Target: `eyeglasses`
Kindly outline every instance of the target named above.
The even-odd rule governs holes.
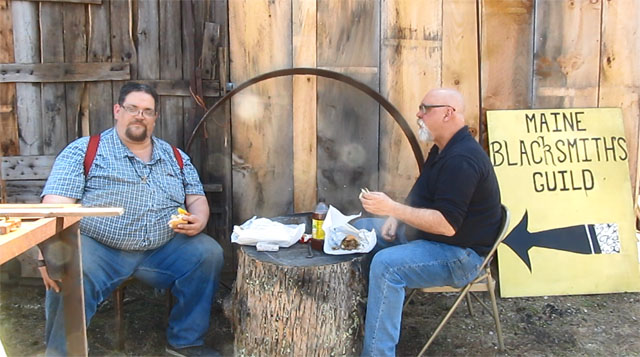
[[[426,114],[429,109],[433,108],[448,107],[455,111],[455,108],[450,105],[442,104],[425,104],[421,103],[419,106],[419,110],[422,115]]]
[[[143,117],[147,119],[151,119],[155,118],[157,114],[155,110],[153,109],[140,109],[136,106],[132,105],[122,105],[122,107],[128,114],[133,115],[137,115],[141,113]]]

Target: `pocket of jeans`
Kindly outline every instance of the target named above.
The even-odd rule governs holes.
[[[453,284],[451,285],[454,287],[459,288],[464,286],[472,280],[477,275],[478,271],[478,266],[474,264],[469,252],[467,251],[458,259],[447,262],[450,271]]]

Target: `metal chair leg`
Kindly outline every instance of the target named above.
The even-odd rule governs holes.
[[[460,293],[460,294],[454,303],[445,316],[436,329],[422,349],[418,355],[418,357],[422,356],[427,349],[432,343],[437,335],[442,329],[457,307],[462,301],[465,297],[471,288],[471,284],[467,284],[464,288]]]
[[[504,345],[501,326],[498,310],[495,292],[495,284],[490,278],[488,283],[490,286],[489,291],[488,291],[491,299],[494,319],[496,327],[496,331],[499,345],[499,350],[502,351],[504,350]]]
[[[405,299],[405,301],[403,305],[403,310],[407,307],[409,303],[414,296],[418,289],[413,289]]]
[[[472,316],[473,316],[473,309],[472,305],[471,296],[469,296],[473,293],[469,292],[470,293],[466,295],[466,301],[468,309],[469,315]]]
[[[123,311],[124,291],[125,287],[119,287],[114,290],[112,297],[114,301],[115,311],[116,343],[116,347],[118,351],[122,351],[124,348],[124,332],[123,315]]]

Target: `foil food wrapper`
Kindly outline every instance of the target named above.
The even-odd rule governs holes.
[[[377,240],[375,230],[368,231],[364,229],[358,229],[349,223],[352,220],[361,216],[361,214],[353,215],[343,215],[337,208],[330,206],[322,228],[325,232],[325,238],[323,248],[324,253],[332,255],[339,255],[359,253],[368,253],[375,247]],[[358,248],[351,250],[343,249],[341,244],[347,235],[353,235],[358,241]]]

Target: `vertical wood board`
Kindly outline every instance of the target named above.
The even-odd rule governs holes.
[[[217,223],[222,229],[222,236],[218,237],[225,251],[225,271],[235,271],[237,259],[234,248],[230,242],[229,237],[232,226],[233,198],[232,168],[231,163],[232,152],[231,139],[231,124],[230,103],[226,103],[216,115],[216,126],[210,129],[212,131],[209,137],[213,148],[215,160],[208,165],[212,175],[211,179],[223,184],[223,191],[215,203],[221,208]],[[210,20],[221,26],[221,31],[217,49],[218,53],[216,71],[214,78],[220,79],[221,87],[224,88],[229,76],[228,52],[229,48],[227,0],[212,0],[210,8]],[[225,93],[223,89],[221,93]]]
[[[111,1],[109,4],[110,17],[111,49],[111,62],[128,62],[130,67],[130,79],[138,79],[138,58],[136,46],[133,39],[133,25],[132,21],[133,13],[133,5],[131,0],[121,0],[117,1]],[[119,93],[124,81],[112,81],[112,103],[117,103]]]
[[[220,31],[220,27],[218,24],[211,22],[205,22],[204,27],[204,32],[202,46],[202,55],[200,60],[202,79],[212,79],[214,75],[215,67],[217,63],[217,48]]]
[[[163,29],[160,33],[159,55],[160,61],[160,79],[182,79],[182,44],[181,27],[182,25],[180,16],[181,12],[180,2],[161,0],[159,5],[159,20],[160,28]],[[164,96],[160,100],[159,106],[160,116],[156,122],[155,135],[158,135],[172,144],[179,147],[184,147],[183,116],[183,98]]]
[[[327,67],[379,67],[379,47],[377,43],[372,41],[373,37],[378,38],[380,22],[380,5],[377,1],[341,0],[325,0],[317,2],[317,60],[318,66]]]
[[[554,108],[593,107],[597,106],[598,92],[600,41],[601,3],[588,0],[584,0],[568,2],[549,0],[538,0],[536,8],[535,44],[534,55],[533,100],[532,104],[534,108]]]
[[[332,204],[345,213],[356,213],[362,210],[361,205],[357,198],[362,188],[378,189],[379,106],[376,102],[360,91],[339,82],[319,77],[317,84],[318,95],[317,108],[317,166],[318,198],[324,198],[328,204]],[[317,66],[340,72],[363,82],[375,90],[379,91],[379,78],[378,67],[380,60],[379,42],[380,12],[380,4],[376,2],[331,0],[317,3],[317,24],[318,30],[317,45]]]
[[[42,154],[42,109],[40,105],[33,105],[41,102],[41,93],[40,84],[30,83],[16,83],[16,89],[18,126],[20,142],[20,155],[37,155]],[[20,63],[40,63],[40,36],[38,20],[38,3],[17,1],[11,1],[12,19],[20,19],[20,21],[13,21],[14,50],[15,62]]]
[[[87,62],[87,31],[88,20],[86,14],[87,7],[83,5],[71,4],[65,4],[63,7],[64,34],[63,32],[64,52],[64,61],[74,63],[83,62]],[[69,142],[80,136],[79,130],[83,117],[87,113],[88,109],[81,106],[83,93],[86,88],[86,84],[82,83],[65,83],[65,99],[67,119],[67,141]]]
[[[481,46],[480,51],[481,74],[480,78],[481,90],[481,99],[480,128],[486,128],[486,122],[485,111],[493,109],[514,109],[531,107],[532,87],[533,16],[534,0],[482,0],[481,5]],[[487,141],[486,135],[483,131],[479,141],[484,147]]]
[[[241,222],[255,215],[264,216],[274,216],[292,212],[293,208],[292,119],[291,78],[282,77],[260,83],[243,91],[232,100],[233,185],[234,221]],[[286,2],[261,1],[229,1],[229,27],[235,30],[230,35],[231,76],[233,82],[240,83],[256,75],[279,68],[291,67],[291,4]]]
[[[294,208],[295,212],[312,211],[317,200],[317,184],[316,177],[317,153],[316,126],[317,120],[316,115],[317,101],[317,80],[316,76],[293,76],[293,152]],[[316,21],[317,9],[315,0],[293,0],[293,45],[293,67],[316,67]]]
[[[111,58],[110,33],[110,0],[103,0],[102,5],[88,5],[91,19],[90,23],[91,25],[89,43],[89,62],[107,62]],[[113,113],[112,86],[111,82],[96,82],[88,84],[89,113],[89,131],[91,135],[99,133],[113,126]]]
[[[0,155],[5,156],[18,155],[19,151],[18,124],[15,107],[16,95],[16,85],[13,83],[2,83],[0,86],[0,125],[3,129],[0,135]],[[7,0],[0,0],[0,63],[14,63],[14,46],[12,30],[12,22],[11,3]]]
[[[479,74],[479,55],[477,28],[477,11],[476,2],[467,0],[444,0],[443,9],[442,31],[443,35],[442,58],[442,86],[457,89],[463,96],[465,103],[465,121],[477,141],[479,132],[479,101],[480,97]]]
[[[137,14],[137,22],[136,35],[138,54],[137,58],[138,62],[137,79],[152,79],[159,78],[160,71],[159,46],[159,12],[157,0],[138,1]]]
[[[441,85],[442,51],[442,0],[434,0],[417,2],[397,0],[384,2],[382,12],[381,65],[381,82],[380,91],[401,113],[417,134],[418,129],[416,118],[417,107],[428,90]],[[380,189],[394,199],[401,200],[407,195],[419,173],[419,168],[405,134],[385,110],[381,113],[379,150],[380,158]],[[431,147],[427,143],[421,143],[424,153]]]
[[[601,67],[599,102],[599,107],[621,107],[623,111],[623,117],[629,155],[631,182],[634,186],[632,192],[635,192],[633,201],[637,202],[638,190],[638,152],[640,109],[640,68],[637,60],[640,56],[640,7],[640,2],[634,1],[605,1],[603,7],[603,21]]]
[[[43,113],[42,117],[43,149],[43,154],[57,154],[67,143],[67,127],[66,122],[67,118],[65,100],[65,88],[63,83],[42,83],[41,105]],[[42,63],[57,63],[64,62],[63,43],[64,38],[62,4],[56,3],[40,3],[40,25],[42,29],[41,38],[41,55]]]

